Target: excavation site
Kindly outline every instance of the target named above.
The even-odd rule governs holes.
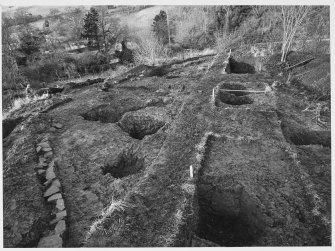
[[[124,58],[132,54],[124,41],[120,43],[121,50],[114,53],[123,60],[111,63],[113,68],[85,78],[66,79],[47,83],[45,87],[35,90],[34,96],[28,103],[29,85],[21,91],[25,98],[19,98],[23,103],[3,112],[3,247],[10,248],[182,247],[246,247],[331,246],[331,144],[330,99],[325,90],[330,90],[330,51],[311,55],[291,48],[285,64],[281,63],[281,47],[268,56],[255,53],[263,50],[261,44],[255,42],[247,48],[236,42],[210,53],[197,50],[197,54],[163,61],[126,63]],[[124,15],[135,25],[138,12],[151,10],[158,12],[162,7],[148,6],[138,11],[115,12],[119,7],[109,7],[107,14]],[[258,18],[256,8],[251,8],[248,13]],[[225,9],[214,9],[219,13],[225,17]],[[211,8],[200,10],[209,15]],[[51,29],[53,20],[48,14]],[[232,7],[232,14],[238,10]]]

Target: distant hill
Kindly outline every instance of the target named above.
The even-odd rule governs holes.
[[[171,11],[177,7],[175,6],[153,6],[128,15],[126,14],[128,13],[115,14],[115,18],[116,17],[120,18],[122,24],[127,24],[131,30],[134,29],[134,30],[145,29],[145,30],[151,27],[154,17],[158,14],[159,14],[160,10],[169,11]]]
[[[121,24],[125,24],[129,26],[130,29],[135,30],[140,30],[144,29],[145,30],[150,29],[152,23],[155,16],[159,14],[160,10],[168,11],[172,11],[177,6],[153,6],[134,12],[130,13],[124,12],[119,12],[117,8],[110,11],[110,16],[119,18],[121,20]],[[63,14],[66,13],[67,8],[76,6],[27,6],[28,10],[27,11],[33,15],[40,15],[45,18],[50,12],[51,9],[56,8],[60,11],[59,14]],[[2,6],[2,12],[7,14],[13,16],[16,10],[21,7],[27,7],[25,6]],[[43,27],[44,19],[31,23],[34,26],[41,29]],[[91,6],[85,5],[85,9],[89,10]]]
[[[59,14],[65,13],[67,8],[72,7],[74,6],[2,6],[2,12],[5,13],[9,14],[11,17],[17,9],[21,7],[27,7],[28,9],[27,11],[33,15],[40,15],[44,17],[46,17],[50,12],[50,10],[55,8],[59,10],[60,12]],[[89,6],[83,6],[87,9],[89,9],[91,7]]]

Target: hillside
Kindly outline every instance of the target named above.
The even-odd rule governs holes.
[[[233,52],[234,60],[225,55],[213,64],[213,56],[203,56],[156,67],[141,65],[117,76],[65,83],[61,92],[49,98],[31,103],[11,113],[3,123],[6,134],[3,140],[4,226],[4,247],[162,247],[171,246],[186,247],[237,246],[330,246],[331,200],[330,123],[319,124],[314,111],[304,112],[312,93],[294,85],[287,86],[277,84],[283,79],[265,72],[255,72],[254,64],[247,66]],[[316,61],[296,70],[295,75],[308,70],[327,69],[327,57],[320,56]],[[311,85],[301,78],[302,87]]]
[[[177,7],[173,6],[153,6],[128,15],[126,13],[122,14],[117,14],[116,17],[120,18],[121,22],[122,23],[126,24],[132,30],[150,30],[153,22],[154,17],[162,10],[167,11],[172,11]]]
[[[50,10],[55,8],[59,10],[60,12],[58,13],[62,14],[65,13],[67,8],[71,7],[73,6],[45,6],[39,5],[37,6],[11,6],[13,7],[6,6],[2,6],[2,12],[5,13],[10,14],[8,15],[13,16],[15,11],[19,8],[22,7],[23,7],[27,8],[27,12],[31,13],[33,15],[41,15],[42,17],[46,17],[50,12]],[[87,9],[89,9],[91,7],[89,6],[83,6]]]
[[[125,11],[121,12],[118,8],[110,10],[108,16],[113,17],[119,18],[122,24],[127,26],[133,30],[144,29],[146,30],[151,28],[152,22],[155,16],[162,10],[169,11],[177,7],[173,6],[154,6],[152,7],[146,8],[142,10],[129,13]],[[59,10],[59,15],[65,14],[67,9],[74,6],[29,6],[26,11],[34,15],[40,15],[44,18],[30,24],[37,28],[42,29],[46,17],[50,14],[50,10],[55,8]],[[10,7],[4,5],[1,12],[8,14],[9,16],[13,16],[15,11],[20,7],[16,6]],[[87,11],[92,6],[84,6]]]

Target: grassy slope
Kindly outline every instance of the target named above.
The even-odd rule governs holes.
[[[146,30],[150,29],[154,18],[157,14],[159,14],[160,10],[169,11],[173,10],[176,6],[154,6],[142,10],[138,12],[132,13],[130,15],[124,14],[117,14],[116,17],[120,18],[122,24],[127,24],[131,30]]]

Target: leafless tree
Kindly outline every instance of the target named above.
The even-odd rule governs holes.
[[[80,6],[81,7],[72,8],[68,8],[67,11],[67,24],[68,26],[71,30],[70,34],[73,40],[75,40],[79,45],[81,38],[82,40],[81,36],[83,28],[83,21],[85,9],[84,8]]]
[[[302,23],[305,18],[309,12],[310,10],[310,6],[281,6],[281,14],[283,29],[283,37],[281,53],[282,53],[281,58],[281,62],[286,62],[286,58],[287,54],[288,53],[293,41],[293,39],[298,29],[301,28]]]
[[[120,36],[125,34],[127,32],[126,31],[125,27],[121,27],[119,20],[119,19],[111,17],[108,13],[108,8],[105,6],[98,6],[97,10],[99,14],[99,25],[100,37],[101,37],[103,41],[102,42],[104,46],[104,50],[107,51],[110,49],[109,45],[115,43]]]

